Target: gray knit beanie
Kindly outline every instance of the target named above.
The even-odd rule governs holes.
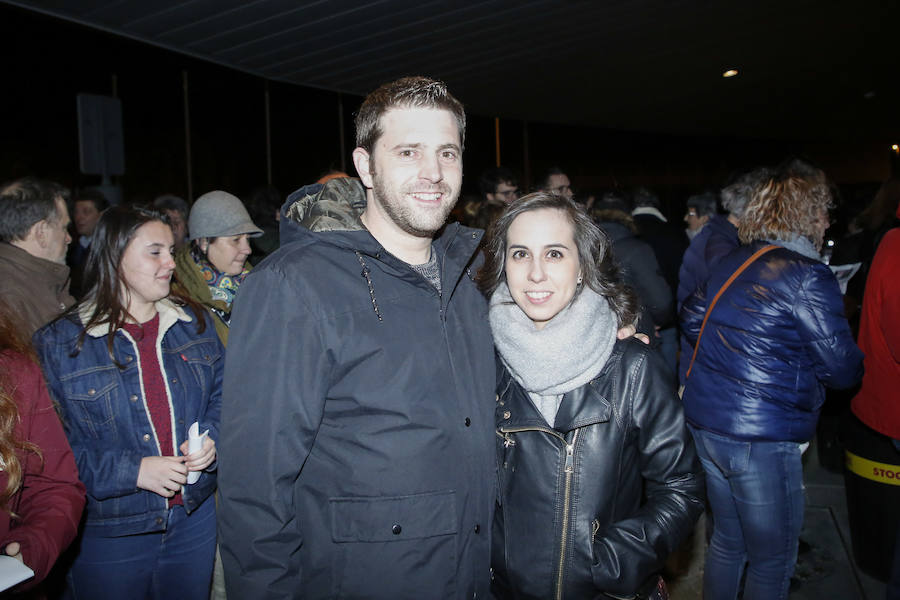
[[[188,227],[190,240],[195,240],[201,238],[224,237],[246,234],[250,237],[257,237],[263,234],[262,230],[253,223],[246,209],[239,198],[225,191],[215,190],[202,195],[194,203],[190,210]]]

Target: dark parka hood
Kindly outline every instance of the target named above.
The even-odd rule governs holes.
[[[385,254],[385,249],[366,229],[360,218],[367,206],[366,189],[358,178],[334,178],[324,184],[312,184],[302,187],[289,195],[281,209],[280,232],[281,247],[296,241],[310,241],[310,236],[317,236],[316,239],[369,256],[381,259]],[[466,266],[474,261],[480,262],[481,254],[475,252],[484,232],[479,229],[464,227],[457,223],[449,223],[435,234],[434,243],[441,257],[449,257],[452,261]],[[471,274],[475,273],[478,264],[468,269]],[[461,244],[453,244],[456,239],[466,240]]]
[[[366,229],[359,220],[367,205],[366,192],[360,180],[356,178],[335,178],[324,184],[313,184],[305,186],[290,194],[281,209],[280,232],[281,246],[304,238],[309,232],[332,231],[358,231]]]
[[[377,307],[376,290],[369,275],[370,269],[376,267],[397,277],[418,282],[423,285],[429,285],[404,262],[390,254],[366,229],[360,218],[367,206],[366,190],[358,178],[337,178],[322,184],[307,185],[290,194],[281,209],[280,234],[281,247],[296,242],[310,243],[316,241],[354,252],[363,268],[363,275],[371,293],[373,306]],[[454,222],[444,226],[434,237],[434,247],[441,265],[441,277],[446,303],[464,274],[473,280],[483,258],[477,249],[483,234],[482,230],[462,226]]]
[[[335,178],[323,184],[312,184],[302,187],[289,195],[281,209],[280,240],[282,246],[306,238],[310,233],[357,232],[367,231],[360,218],[367,206],[366,189],[358,178]],[[483,230],[463,227],[456,223],[450,223],[435,234],[435,241],[444,238],[444,234],[450,232],[469,233],[466,237],[479,238],[483,235]],[[375,241],[371,236],[350,235],[350,236],[330,236],[326,238],[337,245],[349,247],[364,251],[367,249],[358,246],[363,238]],[[354,241],[342,244],[341,239]],[[383,249],[378,244],[378,250]]]

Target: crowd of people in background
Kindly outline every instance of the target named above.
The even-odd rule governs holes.
[[[15,590],[38,597],[98,598],[437,597],[443,598],[666,597],[662,566],[690,534],[705,506],[711,517],[703,588],[710,599],[786,599],[796,560],[804,507],[802,459],[830,388],[861,388],[851,405],[860,426],[900,448],[900,291],[897,278],[900,183],[892,179],[826,243],[839,191],[817,167],[799,159],[740,172],[718,190],[688,196],[678,221],[648,187],[580,192],[563,168],[549,167],[527,191],[516,173],[502,166],[487,167],[478,178],[479,196],[459,200],[466,114],[442,84],[425,78],[405,78],[381,87],[366,98],[357,119],[356,178],[335,171],[285,197],[267,187],[241,198],[224,190],[209,191],[192,202],[162,194],[148,206],[112,205],[98,189],[70,190],[31,176],[0,186],[0,498],[0,549],[35,572]],[[900,530],[887,597],[900,600]],[[840,282],[829,265],[857,264]]]

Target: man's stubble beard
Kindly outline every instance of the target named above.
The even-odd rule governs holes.
[[[402,200],[410,190],[404,189],[392,189],[384,184],[383,180],[374,170],[371,174],[373,181],[373,195],[392,222],[405,232],[416,237],[431,238],[445,223],[459,196],[459,189],[450,202],[442,203],[439,209],[418,212],[410,205]],[[435,186],[437,191],[448,197],[452,191],[446,183],[440,182]]]

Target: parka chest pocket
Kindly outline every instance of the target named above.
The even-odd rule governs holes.
[[[117,435],[117,396],[120,384],[118,375],[108,369],[92,369],[71,374],[61,379],[64,395],[61,404],[65,415],[65,419],[70,427],[76,427],[92,438],[97,439],[115,439]]]

